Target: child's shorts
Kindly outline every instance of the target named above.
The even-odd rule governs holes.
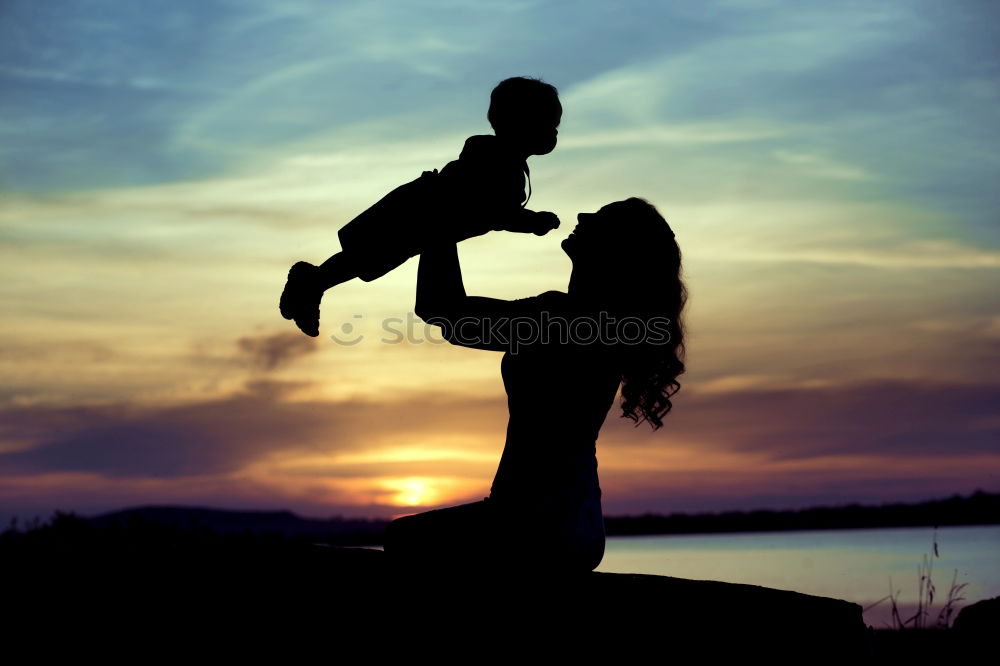
[[[421,252],[428,242],[449,232],[453,217],[446,212],[444,203],[449,201],[443,190],[440,173],[426,170],[420,177],[393,190],[372,206],[341,228],[338,234],[343,252],[350,255],[361,279],[368,282],[379,278]]]

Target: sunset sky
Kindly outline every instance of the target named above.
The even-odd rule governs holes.
[[[494,233],[459,246],[469,294],[515,299],[566,286],[571,265],[559,247],[578,213],[635,195],[650,199],[671,222],[684,256],[689,367],[663,429],[654,433],[610,413],[597,447],[606,514],[767,508],[919,500],[1000,488],[1000,187],[1000,53],[995,32],[1000,10],[994,2],[770,2],[294,1],[50,2],[8,0],[0,8],[0,520],[73,510],[87,515],[134,505],[169,504],[292,510],[307,516],[391,516],[485,497],[502,450],[507,412],[497,353],[451,347],[412,315],[417,260],[372,283],[352,282],[327,292],[318,339],[308,338],[277,313],[278,296],[294,260],[319,263],[339,248],[336,230],[394,187],[456,158],[466,136],[490,132],[485,116],[491,88],[509,75],[539,76],[559,87],[564,108],[559,145],[551,155],[532,158],[532,209],[557,212],[564,227],[544,237]],[[406,341],[385,332],[410,326]]]

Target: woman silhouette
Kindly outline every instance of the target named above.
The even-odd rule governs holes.
[[[505,447],[489,496],[482,501],[399,518],[389,523],[384,548],[395,563],[420,567],[586,572],[595,569],[603,558],[605,538],[596,455],[597,436],[621,386],[623,416],[659,429],[680,384],[675,379],[685,371],[682,313],[687,296],[681,277],[681,254],[669,225],[653,206],[642,199],[632,198],[578,216],[578,225],[561,246],[574,263],[567,292],[550,291],[534,297],[510,301],[466,295],[454,242],[425,250],[420,259],[415,313],[427,322],[441,325],[444,337],[453,344],[504,353],[501,370],[508,397],[509,417]]]

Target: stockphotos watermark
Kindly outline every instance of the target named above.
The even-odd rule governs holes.
[[[402,317],[385,317],[378,321],[380,337],[376,340],[382,344],[442,344],[449,343],[467,346],[487,346],[504,348],[515,355],[521,347],[537,343],[546,344],[554,343],[572,345],[607,344],[638,345],[642,344],[665,345],[671,341],[669,329],[670,319],[663,317],[640,318],[636,317],[617,318],[603,311],[594,316],[566,317],[543,311],[537,316],[491,317],[463,317],[453,321],[441,318],[422,319],[409,311]],[[372,336],[363,330],[370,327],[363,314],[355,314],[338,326],[339,332],[330,335],[330,339],[342,346],[355,346]]]

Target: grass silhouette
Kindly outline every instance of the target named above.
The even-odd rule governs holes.
[[[954,570],[951,584],[948,590],[948,594],[934,621],[931,623],[931,611],[937,590],[933,580],[933,561],[940,558],[940,554],[936,526],[932,538],[931,554],[924,554],[917,569],[918,579],[918,597],[916,613],[905,619],[900,611],[899,599],[901,592],[893,586],[891,575],[889,579],[890,591],[888,595],[866,607],[865,612],[889,600],[891,607],[892,630],[950,629],[956,610],[956,605],[966,599],[961,595],[969,583],[957,584],[957,569]]]

